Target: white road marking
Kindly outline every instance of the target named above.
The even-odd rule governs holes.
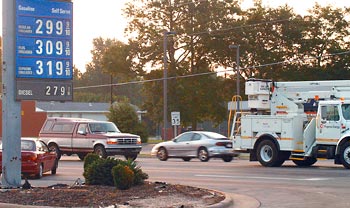
[[[277,177],[266,177],[248,176],[237,176],[219,175],[202,175],[198,174],[200,175],[194,175],[197,177],[204,177],[221,178],[232,178],[239,179],[237,178],[244,179],[254,179],[271,180],[282,180],[299,181],[320,181],[331,180],[331,178],[295,178]]]

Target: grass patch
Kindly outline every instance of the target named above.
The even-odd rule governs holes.
[[[155,140],[151,139],[153,140],[148,140],[148,142],[146,143],[151,144],[156,144],[164,141],[160,139]]]

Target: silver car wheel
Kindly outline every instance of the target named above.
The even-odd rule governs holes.
[[[205,162],[209,160],[209,156],[208,152],[205,148],[201,148],[200,150],[199,148],[198,157],[202,162]]]
[[[158,150],[157,155],[158,159],[162,161],[166,161],[168,158],[167,150],[164,148],[162,147]]]

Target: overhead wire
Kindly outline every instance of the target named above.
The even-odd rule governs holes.
[[[209,75],[228,72],[237,70],[232,68],[233,69],[229,69],[198,73],[186,75],[174,76],[165,78],[161,78],[145,80],[137,80],[128,82],[120,83],[98,85],[75,87],[74,90],[85,89],[104,87],[116,86],[120,86],[134,84],[141,84],[151,82],[162,81],[166,79],[169,80],[173,79],[186,78],[194,77],[199,76]],[[303,58],[298,58],[291,60],[287,60],[258,65],[255,66],[241,67],[238,69],[243,70],[261,68],[271,66],[290,63],[295,63],[301,61],[311,60],[321,58],[336,56],[341,55],[350,54],[350,50],[348,51],[339,52],[337,53],[327,54],[319,56]]]

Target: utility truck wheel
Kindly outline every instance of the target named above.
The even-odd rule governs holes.
[[[262,165],[266,167],[276,167],[281,166],[284,161],[283,159],[279,158],[279,156],[278,151],[276,146],[272,141],[268,140],[264,140],[258,145],[257,152],[257,156],[258,160],[261,164]]]
[[[349,141],[347,142],[341,146],[340,153],[340,160],[344,167],[348,169],[350,169],[350,143]]]
[[[297,166],[304,167],[312,166],[313,164],[317,162],[317,159],[315,158],[309,157],[304,160],[292,160]]]

